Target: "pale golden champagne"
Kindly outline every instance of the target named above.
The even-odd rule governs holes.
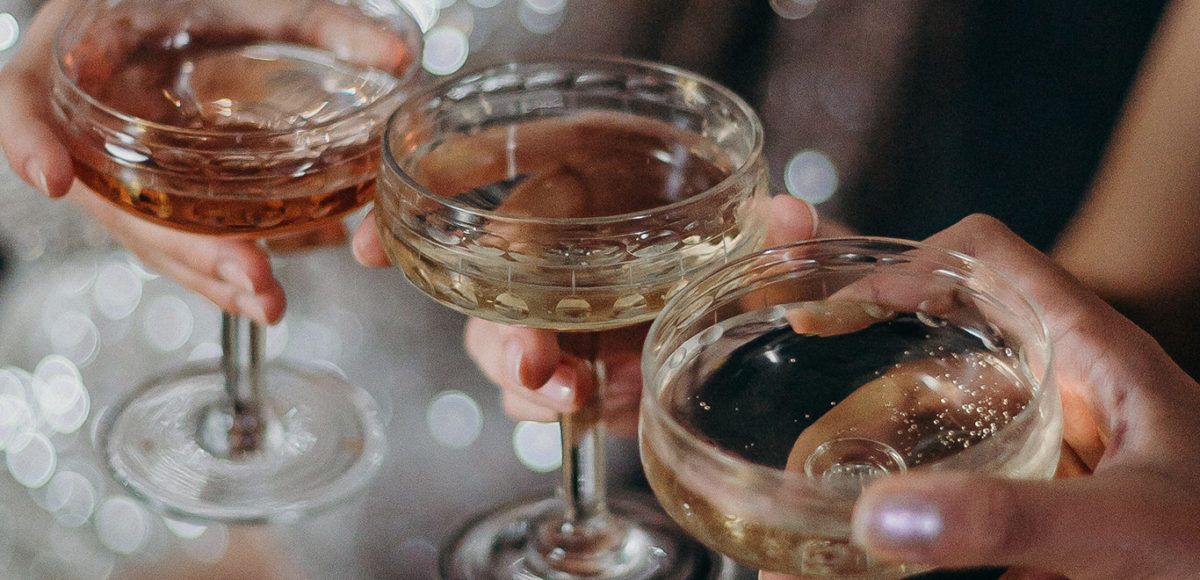
[[[729,157],[697,135],[662,122],[622,113],[595,112],[494,125],[472,135],[454,135],[418,154],[411,172],[420,185],[453,201],[472,189],[506,184],[501,203],[492,209],[496,219],[461,216],[449,208],[410,209],[401,195],[381,197],[382,216],[417,216],[402,224],[399,217],[383,218],[380,223],[386,252],[425,292],[465,313],[505,323],[573,331],[600,330],[631,325],[651,319],[669,296],[700,270],[723,262],[732,251],[755,246],[762,237],[761,221],[740,219],[749,206],[737,200],[711,203],[689,223],[660,228],[648,214],[717,187],[732,171]],[[589,220],[578,225],[572,236],[563,236],[563,220]],[[417,228],[423,235],[408,235],[406,228]],[[636,231],[638,220],[645,222],[645,230]]]

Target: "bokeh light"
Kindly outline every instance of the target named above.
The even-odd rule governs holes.
[[[425,70],[432,74],[439,75],[448,75],[457,71],[465,64],[469,51],[469,43],[467,35],[457,28],[439,25],[428,32],[425,36],[425,45],[422,59],[422,63]]]
[[[172,533],[178,537],[185,539],[194,539],[199,537],[204,534],[208,527],[204,525],[163,517],[163,521],[166,528]]]
[[[93,288],[93,297],[98,311],[104,316],[112,320],[120,320],[130,315],[137,307],[142,297],[143,285],[142,278],[130,267],[126,264],[118,263],[108,263],[101,268]]]
[[[464,393],[457,391],[448,391],[438,395],[429,405],[426,415],[426,421],[431,434],[438,443],[453,449],[466,448],[476,441],[482,429],[482,411],[478,403]]]
[[[79,365],[86,365],[93,361],[99,349],[100,343],[99,330],[90,317],[78,311],[68,310],[58,314],[51,323],[48,329],[50,344],[54,351],[62,354]]]
[[[775,13],[782,18],[789,19],[800,19],[808,16],[814,12],[818,4],[819,0],[770,0],[770,4]]]
[[[38,488],[49,482],[54,472],[57,461],[57,455],[53,446],[47,437],[40,433],[33,433],[27,438],[9,446],[6,456],[6,465],[11,475],[21,484],[29,488]]]
[[[534,11],[544,14],[552,14],[560,12],[566,7],[566,0],[522,0],[524,4],[528,5]]]
[[[528,468],[538,473],[548,473],[561,467],[562,453],[560,428],[558,423],[544,423],[528,421],[523,421],[517,424],[513,434],[513,444],[515,453],[519,461]]]
[[[837,171],[829,157],[820,151],[810,149],[800,152],[793,156],[786,166],[784,174],[784,180],[788,193],[814,204],[829,200],[837,190],[839,183]]]
[[[103,501],[95,513],[95,525],[97,534],[102,544],[110,550],[119,554],[128,555],[138,552],[145,546],[149,537],[149,520],[144,508],[132,499],[122,496],[110,496]]]
[[[521,0],[521,4],[518,10],[518,18],[524,28],[530,32],[537,34],[548,34],[558,29],[564,19],[566,4],[565,0]]]
[[[9,13],[5,12],[0,14],[0,51],[5,51],[15,46],[20,36],[20,27],[15,17]]]
[[[194,324],[193,312],[183,300],[175,296],[156,296],[146,307],[143,314],[143,329],[146,340],[155,349],[165,352],[174,351],[185,345],[192,335]]]
[[[78,473],[63,470],[55,474],[46,487],[45,501],[47,509],[53,513],[57,522],[68,527],[78,527],[84,525],[90,518],[95,508],[96,502],[96,491],[90,481],[84,476]]]

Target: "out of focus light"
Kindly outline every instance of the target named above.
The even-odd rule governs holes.
[[[469,4],[478,8],[489,8],[494,7],[498,5],[505,0],[467,0]]]
[[[447,26],[437,26],[425,35],[425,44],[422,63],[425,70],[436,75],[448,75],[457,71],[465,64],[469,51],[468,37],[459,29]]]
[[[176,350],[184,346],[192,335],[194,320],[191,309],[180,298],[173,296],[160,296],[153,299],[147,306],[144,312],[143,329],[146,338],[150,345],[156,349],[164,352]]]
[[[401,3],[413,17],[422,31],[427,31],[436,22],[439,8],[446,0],[400,0]]]
[[[166,528],[178,537],[185,539],[194,539],[199,537],[204,534],[208,527],[203,525],[186,522],[163,517],[163,521]]]
[[[57,461],[57,455],[53,446],[46,436],[39,433],[33,433],[30,437],[9,447],[6,457],[6,465],[12,476],[21,484],[30,488],[38,488],[49,482],[54,472]]]
[[[793,195],[814,204],[823,202],[831,198],[838,188],[839,180],[836,169],[829,157],[820,151],[812,150],[805,150],[795,155],[787,164],[784,174],[784,180],[787,191]]]
[[[15,46],[20,34],[20,29],[19,24],[14,16],[9,13],[0,13],[0,51],[6,50]]]
[[[36,420],[30,407],[23,396],[16,396],[5,394],[0,394],[0,450],[24,445],[24,441],[31,435],[36,426]]]
[[[562,11],[566,4],[566,0],[523,0],[524,4],[528,5],[531,9],[539,13],[546,14],[554,14]]]
[[[95,527],[101,543],[115,553],[127,555],[140,551],[145,545],[149,536],[148,518],[144,509],[136,502],[128,497],[112,496],[103,501],[95,513]]]
[[[518,17],[522,25],[529,31],[536,34],[547,34],[552,32],[560,26],[564,18],[566,0],[523,0],[518,10]]]
[[[476,441],[482,429],[482,414],[480,406],[469,395],[456,391],[449,391],[439,395],[430,403],[426,415],[427,425],[434,439],[443,445],[455,449],[466,448]]]
[[[57,414],[68,410],[82,398],[85,394],[81,376],[77,368],[70,360],[58,355],[50,355],[42,359],[35,368],[32,378],[32,388],[35,399],[43,413]]]
[[[79,365],[86,365],[92,361],[98,351],[100,338],[98,329],[93,321],[87,316],[77,311],[70,310],[60,313],[52,322],[48,330],[50,345],[57,352],[61,353]]]
[[[18,374],[19,369],[11,368],[0,368],[0,397],[5,395],[18,398],[23,398],[25,394],[25,379],[21,376],[25,373]]]
[[[56,520],[61,524],[68,527],[79,527],[86,523],[93,513],[96,502],[96,492],[89,480],[82,475],[71,471],[61,471],[53,476],[46,489],[46,507],[53,513]]]
[[[93,289],[93,297],[98,310],[106,317],[113,320],[123,319],[131,314],[136,308],[142,297],[143,283],[137,272],[124,263],[110,263],[102,267],[98,274]]]
[[[789,19],[798,19],[803,18],[811,14],[816,9],[819,0],[770,0],[770,4],[775,12],[782,18]]]
[[[526,421],[522,421],[515,427],[513,435],[513,444],[515,453],[519,461],[528,468],[536,472],[547,473],[558,469],[561,465],[562,454],[560,428],[558,423],[545,423]]]

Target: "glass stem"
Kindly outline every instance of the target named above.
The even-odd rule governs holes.
[[[261,411],[260,398],[263,374],[263,344],[266,330],[261,325],[249,319],[228,313],[222,313],[222,368],[224,375],[227,398],[225,409],[231,420],[224,421],[227,425],[227,455],[237,457],[256,450],[260,447],[265,426]]]
[[[598,357],[598,333],[559,333],[558,338],[560,348],[566,353],[584,361],[592,376],[578,382],[582,397],[580,410],[560,416],[562,447],[562,494],[565,507],[565,523],[578,528],[606,514],[605,487],[604,431],[602,417],[602,399],[605,382],[605,369]]]
[[[584,362],[590,373],[577,381],[581,403],[579,411],[560,415],[563,455],[561,496],[564,509],[562,513],[548,515],[538,527],[529,545],[533,552],[525,562],[543,577],[605,579],[622,577],[625,572],[641,565],[647,550],[630,550],[631,529],[624,520],[610,515],[605,502],[605,466],[603,448],[602,400],[605,383],[605,368],[598,356],[599,333],[559,333],[558,340],[562,352]]]

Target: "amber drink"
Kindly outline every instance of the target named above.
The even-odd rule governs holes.
[[[420,31],[398,0],[316,0],[299,9],[289,0],[264,0],[254,3],[192,0],[95,0],[81,3],[66,20],[57,43],[51,107],[81,183],[122,210],[172,230],[212,236],[264,239],[310,231],[335,222],[372,199],[385,118],[400,102],[405,84],[419,59]],[[374,402],[366,392],[338,378],[290,364],[264,364],[262,327],[229,313],[223,314],[221,361],[152,380],[137,390],[101,425],[99,445],[116,480],[155,508],[179,516],[226,521],[259,521],[292,517],[346,498],[365,484],[380,462],[384,442]]]

